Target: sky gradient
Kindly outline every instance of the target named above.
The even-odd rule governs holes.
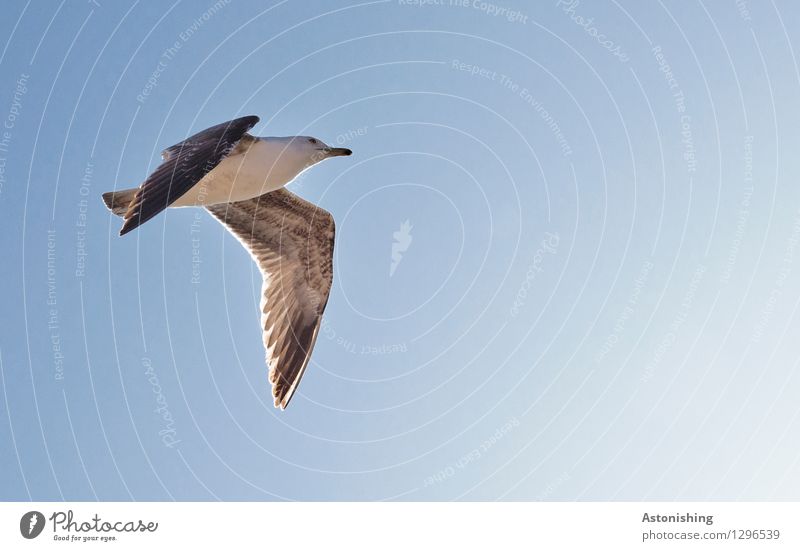
[[[799,340],[800,242],[800,73],[795,53],[800,6],[791,2],[527,2],[474,0],[339,2],[307,1],[98,2],[15,2],[0,21],[0,182],[2,309],[0,344],[0,499],[7,500],[774,500],[800,498]],[[136,186],[159,164],[159,151],[210,125],[252,113],[261,117],[256,136],[310,135],[355,152],[307,170],[289,189],[333,213],[337,224],[334,285],[311,364],[288,410],[273,409],[258,321],[261,278],[249,255],[211,216],[199,209],[172,209],[120,239],[120,220],[103,208],[101,192]]]

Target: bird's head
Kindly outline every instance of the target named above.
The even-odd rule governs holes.
[[[291,139],[288,149],[290,149],[292,154],[305,160],[305,166],[308,167],[328,158],[340,156],[348,156],[352,154],[351,149],[330,146],[316,138],[308,136],[296,136]]]

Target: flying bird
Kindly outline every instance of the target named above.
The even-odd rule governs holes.
[[[317,138],[307,136],[257,137],[247,133],[260,119],[256,116],[246,116],[208,128],[164,150],[161,165],[137,188],[104,193],[102,197],[107,207],[125,220],[119,235],[125,235],[169,207],[204,207],[230,231],[250,253],[262,273],[261,325],[275,407],[286,409],[309,362],[332,284],[335,223],[330,213],[283,188],[307,168],[327,158],[351,155],[350,149],[329,146]]]

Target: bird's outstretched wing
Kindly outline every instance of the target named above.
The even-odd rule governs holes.
[[[260,120],[257,116],[246,116],[208,128],[162,151],[163,162],[139,187],[124,216],[124,223],[119,235],[124,235],[155,216],[184,194],[212,170],[226,157],[237,149],[236,147],[249,130]]]
[[[261,321],[270,381],[273,387],[274,405],[283,409],[288,405],[308,364],[331,288],[335,224],[331,214],[284,189],[280,189],[249,200],[206,207],[249,251],[261,270],[263,278],[261,308]]]

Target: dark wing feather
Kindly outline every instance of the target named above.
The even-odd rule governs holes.
[[[263,278],[261,309],[261,320],[270,381],[273,385],[274,405],[283,409],[287,406],[308,364],[331,288],[335,224],[331,214],[284,189],[280,189],[249,200],[207,207],[249,251],[261,270]]]
[[[184,194],[233,151],[236,145],[259,120],[258,116],[246,116],[211,127],[196,134],[183,141],[168,148],[162,152],[163,162],[139,187],[124,216],[124,223],[119,235],[126,234],[155,216]]]

